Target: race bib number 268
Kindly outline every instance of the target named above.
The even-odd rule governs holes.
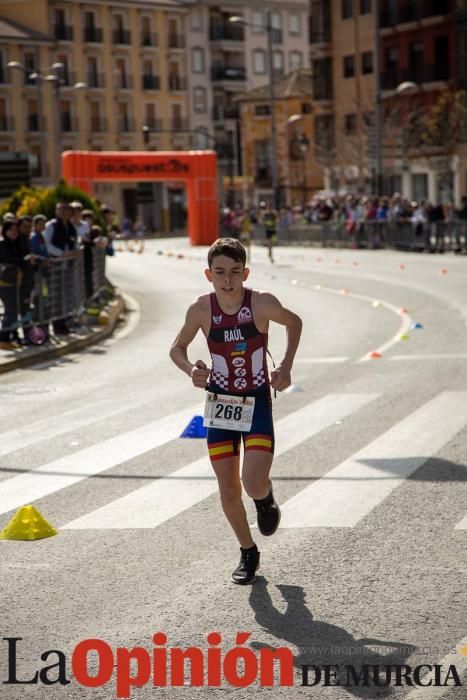
[[[255,397],[245,397],[230,395],[218,395],[208,392],[206,398],[203,426],[207,427],[247,432],[251,429],[255,401]]]

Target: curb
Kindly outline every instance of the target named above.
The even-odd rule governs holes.
[[[60,342],[60,345],[46,348],[42,347],[29,347],[26,349],[18,352],[18,356],[11,358],[0,359],[0,374],[8,372],[20,368],[24,368],[73,352],[79,351],[89,346],[99,342],[112,334],[118,321],[120,315],[124,312],[126,308],[123,296],[119,295],[105,307],[109,314],[109,321],[107,325],[96,330],[92,329],[83,337],[70,338]]]

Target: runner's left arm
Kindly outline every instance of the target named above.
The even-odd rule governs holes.
[[[302,321],[300,317],[289,309],[285,308],[275,296],[271,294],[262,294],[262,300],[265,316],[270,320],[286,327],[286,348],[284,356],[281,362],[271,373],[271,386],[276,390],[281,391],[287,388],[291,383],[291,371],[294,358],[299,344],[302,327]]]

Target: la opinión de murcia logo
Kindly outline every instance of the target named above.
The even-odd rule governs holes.
[[[94,638],[82,640],[74,648],[71,655],[71,675],[79,685],[89,688],[99,688],[115,680],[115,698],[130,698],[133,689],[151,684],[154,688],[173,687],[219,687],[226,684],[236,687],[246,687],[257,683],[260,687],[293,686],[295,678],[294,655],[288,647],[262,648],[256,652],[245,645],[251,636],[251,632],[237,632],[235,639],[235,646],[227,651],[221,650],[222,636],[217,632],[211,632],[206,636],[207,648],[191,647],[167,647],[168,637],[165,632],[157,632],[152,637],[153,647],[151,651],[139,646],[128,649],[120,646],[114,650],[105,640]],[[296,685],[307,686],[379,687],[390,686],[462,686],[456,667],[425,664],[413,667],[406,665],[319,665],[301,665],[297,671],[301,677]],[[18,675],[17,656],[22,637],[4,637],[8,657],[7,679],[2,681],[4,685],[68,685],[72,682],[65,653],[56,649],[50,649],[40,654],[40,660],[45,664],[28,678]]]

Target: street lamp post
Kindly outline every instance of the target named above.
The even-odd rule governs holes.
[[[230,22],[240,24],[254,28],[260,28],[265,30],[267,34],[267,50],[269,103],[271,122],[271,176],[273,195],[274,208],[278,210],[280,205],[278,179],[277,156],[277,136],[275,106],[275,97],[273,67],[273,37],[272,14],[271,10],[266,10],[266,25],[260,25],[246,21],[240,16],[232,16],[228,18]]]
[[[37,76],[35,80],[37,91],[38,119],[38,127],[40,142],[40,171],[42,179],[46,177],[46,159],[45,155],[46,147],[46,130],[44,126],[43,106],[41,84],[41,79]],[[7,63],[7,67],[12,70],[19,70],[23,73],[25,77],[32,78],[33,75],[39,75],[34,73],[30,74],[26,67],[18,61],[11,61]]]
[[[64,68],[64,64],[60,62],[55,62],[51,66],[31,72],[22,64],[16,61],[11,61],[6,65],[11,69],[20,69],[28,79],[34,80],[36,84],[38,92],[38,124],[41,141],[41,166],[42,176],[45,177],[45,138],[46,130],[44,126],[43,107],[41,83],[46,82],[54,85],[56,105],[55,104],[56,119],[55,148],[57,176],[60,174],[61,165],[62,141],[62,136],[60,102],[60,90],[64,82],[59,73]],[[86,83],[82,82],[77,82],[70,88],[75,90],[82,89],[87,87]]]

